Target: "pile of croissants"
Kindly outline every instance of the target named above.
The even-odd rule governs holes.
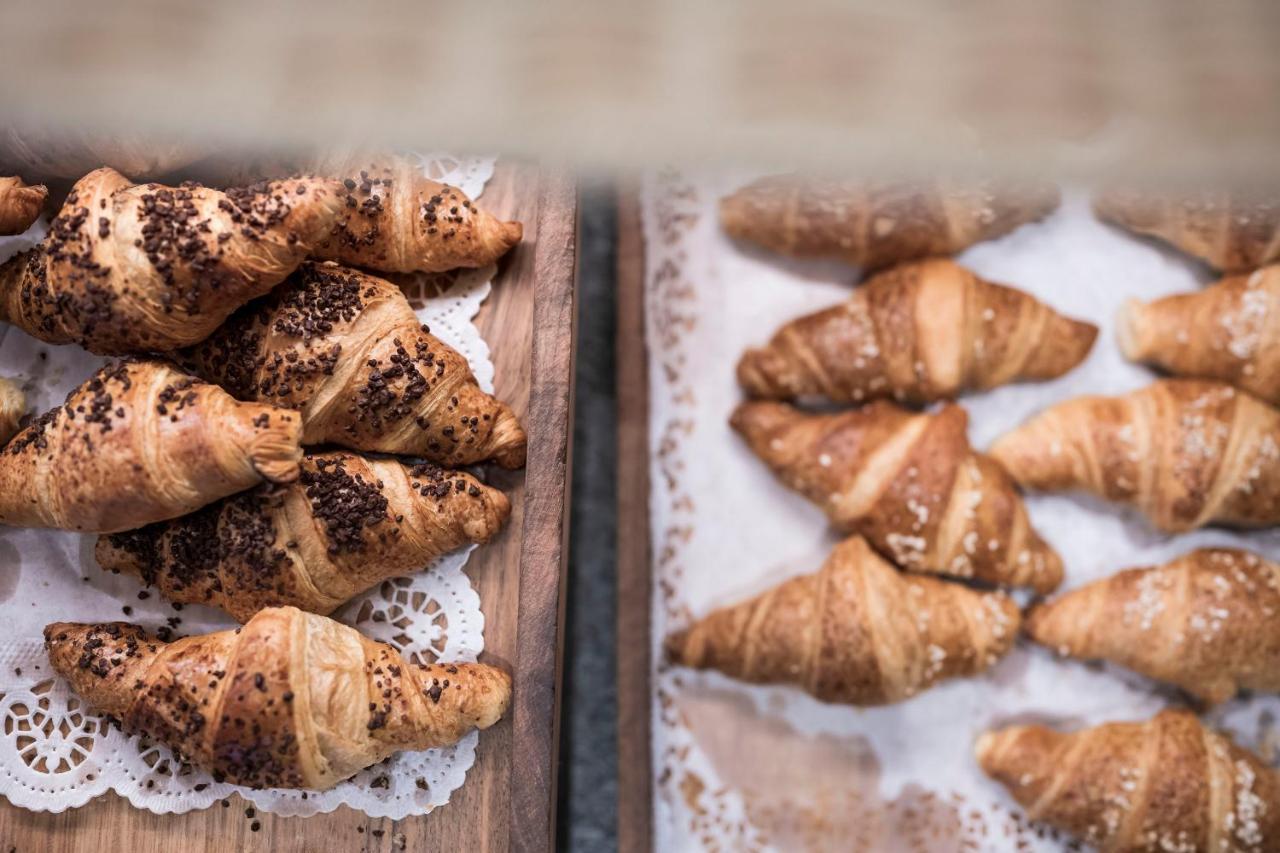
[[[979,452],[966,440],[967,413],[953,398],[1006,383],[1059,377],[1081,362],[1093,346],[1097,327],[1060,315],[1028,294],[978,277],[946,257],[1046,215],[1057,206],[1057,190],[1025,186],[890,183],[877,186],[786,176],[759,180],[721,201],[721,220],[729,235],[791,256],[840,258],[872,272],[844,303],[788,322],[763,346],[742,355],[736,374],[748,398],[731,416],[732,427],[778,479],[822,508],[835,528],[849,535],[815,574],[787,580],[753,599],[712,613],[665,639],[669,661],[757,683],[794,684],[825,701],[871,706],[904,700],[948,678],[978,674],[1010,650],[1020,632],[1066,657],[1109,661],[1184,690],[1199,708],[1233,698],[1240,690],[1280,691],[1280,566],[1245,550],[1199,549],[1158,567],[1135,568],[1046,600],[1063,580],[1063,562],[1031,526],[1018,489],[1083,490],[1134,508],[1162,531],[1181,532],[1211,524],[1256,528],[1280,523],[1280,264],[1280,206],[1221,196],[1171,200],[1131,192],[1102,194],[1094,203],[1101,219],[1178,247],[1228,275],[1203,291],[1125,307],[1119,330],[1123,354],[1172,375],[1124,397],[1083,397],[1055,405]],[[1013,726],[981,735],[974,752],[983,770],[1006,786],[1027,814],[1106,851],[1280,851],[1280,777],[1263,761],[1202,724],[1193,711],[1168,709],[1147,722],[1110,724],[1068,734],[1040,726]],[[1001,588],[1019,587],[1035,595],[1025,613]]]
[[[34,417],[24,416],[22,394],[13,383],[0,384],[0,524],[96,533],[96,559],[104,570],[134,575],[172,602],[213,605],[243,624],[234,630],[167,641],[130,623],[50,624],[44,634],[51,664],[90,706],[169,746],[220,781],[257,787],[326,789],[401,750],[440,747],[499,720],[510,702],[511,678],[498,668],[472,663],[417,664],[325,615],[384,580],[423,569],[437,556],[496,536],[511,512],[507,497],[460,468],[490,462],[509,469],[524,466],[526,437],[511,407],[481,390],[466,360],[419,321],[400,287],[376,275],[489,266],[522,239],[521,224],[497,220],[455,188],[428,180],[419,164],[400,155],[351,153],[265,169],[235,185],[137,183],[174,159],[107,145],[100,159],[136,173],[101,167],[75,181],[41,242],[0,265],[0,319],[49,344],[73,344],[113,359],[69,394],[63,405]],[[0,234],[21,233],[40,215],[47,191],[16,178],[0,178]],[[29,167],[49,179],[66,171],[45,157]]]

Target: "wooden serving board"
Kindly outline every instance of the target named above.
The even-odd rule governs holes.
[[[178,851],[393,851],[404,850],[545,851],[553,846],[564,568],[568,517],[575,320],[576,188],[567,176],[501,160],[483,195],[483,206],[499,216],[524,222],[524,242],[504,260],[477,323],[493,354],[496,394],[516,409],[529,435],[528,467],[520,472],[491,471],[490,482],[510,495],[513,513],[502,535],[474,553],[465,568],[479,594],[485,618],[485,651],[479,660],[509,669],[514,674],[513,707],[505,719],[480,735],[475,764],[449,803],[429,814],[398,821],[370,818],[348,807],[306,818],[280,818],[267,814],[246,815],[247,802],[233,797],[228,805],[180,815],[157,815],[137,809],[112,793],[60,814],[29,812],[0,801],[0,853],[174,853]]]

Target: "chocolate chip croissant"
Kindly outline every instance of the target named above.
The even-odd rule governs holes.
[[[1055,378],[1074,368],[1088,353],[1098,332],[1096,326],[1061,316],[1033,297],[1013,288],[985,281],[952,261],[935,259],[899,265],[877,275],[860,285],[845,303],[786,323],[764,347],[748,350],[738,363],[737,374],[741,385],[753,397],[773,399],[820,398],[846,403],[886,397],[919,404],[953,397],[962,391],[987,389],[1018,380]]]
[[[367,639],[357,631],[325,617],[287,607],[262,610],[242,628],[163,642],[134,625],[55,623],[45,628],[45,644],[53,667],[92,709],[116,718],[127,729],[143,733],[168,746],[219,781],[259,788],[326,789],[399,751],[436,748],[452,744],[472,730],[490,727],[505,713],[510,700],[511,677],[490,666],[468,663],[416,665],[389,646]]]
[[[171,351],[204,339],[241,305],[270,291],[301,263],[310,251],[333,232],[346,195],[341,183],[314,178],[288,179],[222,192],[191,184],[172,188],[154,184],[138,185],[112,169],[99,169],[78,180],[41,245],[0,265],[0,318],[41,340],[56,344],[75,342],[96,353],[112,355]]]
[[[266,481],[286,482],[298,477],[301,427],[298,413],[268,405],[238,402],[215,386],[203,383],[159,361],[111,362],[69,394],[64,404],[41,415],[0,450],[0,524],[94,532],[118,532],[186,514],[218,499]]]
[[[840,543],[818,573],[785,581],[753,599],[714,612],[665,640],[671,661],[690,667],[715,669],[736,678],[755,683],[793,683],[824,701],[863,705],[880,705],[904,700],[947,678],[977,674],[989,667],[1012,647],[1020,621],[1016,605],[1002,593],[976,591],[947,581],[900,573],[875,553],[859,536]]]
[[[409,465],[390,459],[372,459],[348,453],[323,453],[304,456],[299,479],[284,487],[268,485],[222,500],[185,517],[99,538],[96,557],[103,569],[137,575],[171,601],[214,605],[244,623],[262,608],[288,605],[326,615],[355,596],[385,580],[422,570],[435,558],[466,545],[488,541],[502,528],[511,508],[506,496],[462,472],[449,472],[429,464]]]

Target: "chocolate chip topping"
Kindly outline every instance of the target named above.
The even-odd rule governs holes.
[[[386,520],[388,501],[382,491],[382,483],[368,483],[359,475],[352,475],[346,469],[342,459],[317,458],[313,470],[309,465],[303,468],[300,481],[310,502],[314,515],[324,523],[329,543],[328,551],[332,555],[360,551],[364,545],[365,528],[377,526]]]

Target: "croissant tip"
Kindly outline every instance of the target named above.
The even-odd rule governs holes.
[[[517,221],[508,221],[501,224],[501,240],[510,248],[520,243],[523,238],[523,226],[521,222]]]
[[[1130,298],[1124,303],[1118,312],[1116,333],[1118,344],[1125,358],[1132,361],[1142,360],[1147,353],[1144,345],[1145,317],[1146,305],[1139,300]]]
[[[685,652],[687,648],[690,629],[682,629],[668,634],[663,640],[663,651],[664,657],[668,662],[676,664],[687,664]]]
[[[497,417],[491,436],[492,445],[495,449],[491,457],[494,463],[505,469],[512,470],[524,467],[527,461],[527,435],[515,414],[510,409],[504,409]]]
[[[975,759],[984,772],[991,774],[993,769],[993,758],[999,736],[999,732],[991,731],[984,731],[975,741],[973,751]]]

